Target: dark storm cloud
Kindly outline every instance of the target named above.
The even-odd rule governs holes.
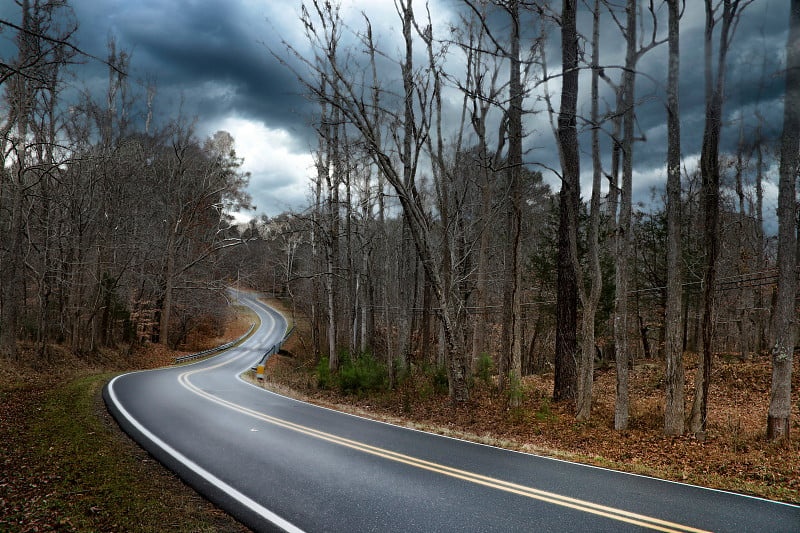
[[[745,9],[737,27],[728,58],[721,151],[733,153],[737,147],[740,123],[744,122],[745,134],[750,139],[758,121],[757,114],[763,118],[763,135],[767,141],[776,139],[781,130],[783,83],[781,68],[788,27],[788,8],[784,0],[759,0]],[[637,78],[637,127],[647,141],[635,143],[635,162],[637,171],[650,176],[651,181],[634,184],[642,201],[652,187],[662,188],[666,178],[666,134],[665,91],[668,48],[663,44],[641,58],[638,69],[643,75]],[[702,2],[689,1],[681,26],[681,73],[680,81],[682,148],[684,157],[691,159],[699,155],[705,118],[704,43],[703,27],[705,18]],[[619,55],[619,42],[601,44],[603,55],[614,57]],[[590,170],[588,133],[582,139],[585,157],[582,168]],[[588,76],[582,80],[585,101],[582,111],[588,115]],[[666,30],[666,13],[662,13],[661,32],[664,38]],[[718,38],[714,36],[714,58],[715,62]],[[655,169],[663,174],[657,181]]]
[[[197,2],[178,1],[112,2],[101,3],[94,0],[73,0],[73,5],[82,28],[78,37],[93,54],[103,57],[108,36],[116,37],[119,47],[133,53],[132,68],[138,77],[155,76],[161,97],[174,103],[181,93],[192,92],[192,99],[184,98],[189,111],[208,119],[228,113],[232,110],[244,115],[257,117],[275,126],[292,128],[306,111],[307,104],[293,75],[271,57],[267,47],[279,45],[267,18],[269,14],[265,9],[221,0]],[[212,90],[215,86],[224,96]]]
[[[735,34],[729,54],[725,93],[725,115],[728,119],[723,138],[723,150],[734,150],[739,133],[731,134],[731,126],[736,133],[739,124],[732,124],[733,119],[739,120],[739,109],[750,110],[741,117],[750,126],[756,120],[751,111],[757,108],[767,117],[765,135],[774,138],[780,131],[781,115],[773,115],[782,99],[783,83],[781,75],[781,60],[785,47],[788,28],[787,16],[788,8],[783,0],[762,0],[749,6],[743,13]],[[682,116],[688,122],[684,134],[688,143],[684,145],[684,153],[699,152],[705,96],[703,57],[703,36],[702,27],[697,30],[682,36],[681,100]],[[696,11],[688,16],[703,16]],[[715,35],[715,54],[717,40]]]
[[[119,48],[132,52],[132,79],[156,78],[158,89],[156,111],[166,119],[173,118],[181,101],[184,113],[212,125],[231,115],[264,124],[268,128],[285,130],[290,136],[281,140],[295,155],[313,145],[313,131],[308,125],[315,106],[302,96],[303,90],[293,75],[268,52],[271,47],[282,57],[289,57],[281,43],[282,38],[305,50],[299,15],[299,0],[284,1],[172,0],[71,0],[80,28],[77,36],[81,47],[95,56],[105,57],[108,37],[116,37]],[[766,139],[775,139],[781,130],[783,82],[781,72],[788,22],[788,8],[786,0],[757,0],[746,9],[738,26],[729,57],[722,150],[733,151],[737,145],[740,120],[750,135],[762,115]],[[653,186],[663,187],[666,139],[664,96],[668,46],[664,44],[644,56],[637,67],[643,75],[637,79],[637,125],[647,140],[636,144],[636,164],[641,180],[635,185],[641,197]],[[704,16],[703,1],[688,0],[681,33],[681,112],[684,156],[690,159],[699,154],[704,121],[703,36]],[[341,11],[353,30],[363,28],[362,9],[371,17],[379,44],[392,60],[381,60],[381,79],[388,86],[399,81],[398,19],[391,1],[351,1]],[[526,160],[558,169],[558,159],[553,136],[537,95],[532,92],[527,104],[541,113],[526,116]],[[619,79],[619,68],[624,62],[624,41],[608,17],[603,24],[602,60],[612,78]],[[289,190],[292,180],[285,171],[265,170],[250,181],[254,196]],[[100,96],[107,82],[106,68],[95,60],[75,68],[79,84],[86,84]],[[457,13],[465,10],[459,0],[433,0],[431,13],[459,26]],[[559,28],[550,27],[548,39],[550,73],[560,70]],[[580,113],[588,117],[589,78],[585,73],[581,79]],[[584,177],[591,173],[588,132],[581,137]],[[357,46],[349,51],[348,66],[358,76],[363,55]],[[0,17],[14,19],[18,9],[13,1],[0,0]],[[504,14],[498,12],[489,23],[501,35],[507,34],[508,22]],[[463,77],[463,66],[455,53],[445,66],[452,75]],[[581,34],[591,35],[591,17],[584,10],[579,20]],[[454,118],[459,116],[460,99],[454,88],[449,111]],[[666,8],[660,7],[660,37],[666,33]],[[305,197],[307,184],[294,181],[296,198]],[[11,33],[0,34],[0,53],[8,43]],[[528,21],[526,35],[533,36],[535,21]],[[613,96],[606,86],[604,99],[613,105]],[[439,37],[451,37],[446,28],[441,27]],[[260,208],[273,200],[255,199]],[[558,80],[550,88],[557,92]],[[558,188],[556,178],[549,181]]]

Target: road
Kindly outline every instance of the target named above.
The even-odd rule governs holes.
[[[258,313],[262,326],[242,345],[200,363],[118,376],[108,383],[103,393],[108,409],[126,432],[194,488],[255,531],[359,532],[364,531],[473,531],[480,532],[643,531],[686,532],[711,531],[750,532],[800,532],[800,507],[500,449],[407,429],[336,412],[277,395],[245,382],[238,376],[253,365],[266,349],[282,337],[287,324],[280,314],[247,295],[240,300]]]

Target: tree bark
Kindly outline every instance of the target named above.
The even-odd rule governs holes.
[[[506,376],[511,387],[520,387],[522,350],[521,305],[522,278],[521,273],[521,245],[522,201],[521,184],[522,158],[522,115],[523,93],[520,68],[520,17],[518,1],[514,0],[509,4],[508,10],[511,18],[512,29],[510,46],[509,107],[507,115],[509,148],[507,161],[508,195],[509,206],[507,224],[507,237],[506,244],[508,265],[506,274],[505,287],[506,320],[504,322],[506,344],[503,355],[507,358]],[[510,404],[513,408],[519,406],[520,394],[509,394]]]
[[[587,244],[587,253],[590,265],[590,286],[588,294],[582,283],[579,284],[583,311],[581,329],[581,355],[578,367],[578,386],[576,408],[576,419],[583,421],[590,419],[592,401],[595,347],[595,319],[603,283],[599,254],[600,197],[601,193],[602,169],[599,141],[600,118],[599,113],[599,59],[600,37],[600,1],[595,0],[593,15],[592,58],[591,97],[591,120],[592,126],[591,141],[593,172]],[[573,246],[573,255],[576,271],[579,267],[577,260],[577,246]]]
[[[332,125],[329,129],[329,136],[327,140],[327,171],[325,176],[327,188],[327,233],[325,242],[326,246],[326,275],[325,279],[327,298],[327,313],[328,325],[327,329],[329,364],[329,371],[334,372],[339,370],[338,337],[338,326],[336,318],[337,300],[339,293],[337,279],[339,260],[339,188],[343,163],[340,156],[340,143],[339,132],[340,128],[338,111],[334,107],[331,118]]]
[[[679,25],[681,14],[681,0],[668,0],[669,16],[668,28],[669,52],[667,95],[667,117],[668,139],[667,174],[667,297],[665,315],[665,340],[666,382],[664,432],[668,435],[681,435],[684,431],[685,408],[684,401],[684,368],[682,358],[683,353],[682,300],[681,239],[681,165],[679,87]]]
[[[614,341],[616,353],[616,368],[617,374],[614,427],[617,431],[627,429],[629,414],[629,370],[630,358],[628,340],[628,300],[629,266],[632,238],[631,216],[632,212],[632,175],[635,115],[635,81],[637,26],[637,1],[628,0],[626,6],[627,21],[626,26],[626,68],[622,78],[623,137],[621,145],[622,157],[622,182],[616,240],[616,289],[614,319]]]
[[[706,114],[700,161],[703,214],[705,219],[704,232],[704,241],[706,257],[703,276],[702,351],[702,362],[695,377],[696,389],[690,417],[690,430],[701,438],[705,435],[707,419],[707,407],[712,367],[714,333],[717,308],[716,290],[719,250],[719,196],[720,178],[719,153],[727,53],[730,45],[730,33],[738,13],[739,0],[723,0],[716,72],[714,77],[712,63],[713,33],[716,22],[712,0],[705,0],[706,18],[704,50],[705,72]]]
[[[578,228],[576,220],[579,197],[580,160],[577,134],[578,62],[578,41],[576,17],[577,0],[564,0],[562,7],[561,31],[562,41],[562,89],[557,132],[562,171],[562,180],[559,198],[558,261],[557,284],[555,373],[553,398],[557,401],[575,399],[577,391],[577,282],[570,244],[577,239],[572,233]]]
[[[783,132],[781,138],[781,157],[779,175],[778,222],[778,284],[773,316],[774,343],[772,349],[772,375],[771,392],[767,423],[767,437],[771,440],[789,440],[791,409],[791,382],[796,330],[796,269],[797,265],[795,228],[797,211],[796,192],[796,181],[800,150],[800,0],[792,0],[790,8],[790,26],[787,47]]]
[[[175,265],[175,236],[176,228],[172,227],[168,228],[170,232],[165,252],[166,254],[166,260],[164,270],[164,284],[161,309],[160,313],[159,332],[159,343],[165,346],[169,345],[169,339],[171,319]]]

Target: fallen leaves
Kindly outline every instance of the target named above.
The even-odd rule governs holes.
[[[523,377],[524,400],[519,408],[508,408],[503,395],[481,380],[475,380],[471,401],[465,405],[453,405],[445,396],[431,393],[424,374],[419,373],[395,390],[361,398],[315,388],[311,363],[276,355],[268,364],[268,387],[312,401],[362,415],[487,443],[559,457],[679,481],[800,503],[800,416],[795,409],[792,425],[794,433],[790,442],[781,444],[767,442],[765,434],[771,371],[769,361],[764,358],[741,362],[716,360],[709,401],[708,430],[704,442],[688,434],[676,437],[663,435],[663,367],[660,362],[646,361],[636,365],[630,376],[631,415],[629,429],[623,432],[613,431],[615,371],[611,369],[595,371],[593,417],[586,423],[575,422],[571,405],[550,402],[553,374]],[[693,393],[692,372],[695,361],[687,361],[687,413]],[[795,372],[793,391],[800,391],[800,380]]]

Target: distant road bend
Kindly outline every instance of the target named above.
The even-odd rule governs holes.
[[[152,454],[205,496],[254,530],[302,532],[419,531],[534,532],[588,531],[737,532],[800,532],[800,507],[796,506],[519,453],[407,429],[347,415],[283,397],[247,383],[238,376],[284,335],[286,321],[279,313],[243,292],[239,300],[260,315],[261,327],[242,345],[192,365],[122,375],[112,379],[103,391],[107,407],[123,429]]]

